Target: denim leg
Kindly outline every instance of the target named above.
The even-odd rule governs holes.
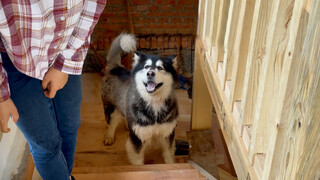
[[[69,173],[67,164],[64,156],[61,150],[62,142],[57,126],[57,122],[53,111],[52,110],[52,100],[44,96],[41,86],[41,81],[27,76],[17,71],[9,60],[5,58],[1,52],[3,60],[3,67],[7,70],[11,94],[11,98],[15,104],[18,110],[20,118],[16,124],[28,141],[33,158],[37,169],[44,180],[65,180],[69,179]]]
[[[66,160],[68,167],[69,174],[71,174],[73,166],[75,150],[76,148],[77,132],[80,125],[80,120],[81,94],[81,76],[77,75],[70,75],[67,83],[63,89],[59,90],[53,100],[56,112],[58,124],[60,135],[62,139],[62,151]]]

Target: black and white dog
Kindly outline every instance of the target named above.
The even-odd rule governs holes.
[[[126,119],[129,130],[129,138],[126,144],[127,155],[131,163],[137,165],[144,164],[144,153],[147,146],[155,139],[159,141],[162,147],[162,153],[165,163],[174,163],[175,139],[175,128],[177,123],[178,111],[178,107],[173,86],[178,77],[176,69],[177,67],[177,60],[175,56],[163,57],[147,54],[140,52],[135,52],[136,48],[136,40],[133,35],[124,33],[116,37],[111,46],[107,58],[107,63],[105,75],[102,81],[102,99],[104,106],[107,123],[108,126],[104,141],[105,145],[110,145],[114,143],[115,137],[115,132],[116,128],[122,119]],[[134,52],[133,61],[131,72],[121,65],[121,53],[124,53]]]

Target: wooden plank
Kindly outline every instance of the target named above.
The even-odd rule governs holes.
[[[231,175],[227,172],[224,170],[220,168],[218,168],[220,177],[220,180],[237,180],[237,177],[235,177]]]
[[[264,167],[265,161],[265,156],[267,155],[263,154],[256,154],[254,159],[254,163],[253,166],[257,175],[259,178],[260,180],[262,177],[262,175]]]
[[[227,22],[226,31],[224,42],[224,47],[223,68],[223,87],[225,90],[225,83],[227,80],[231,80],[232,74],[232,69],[234,60],[233,55],[234,57],[234,46],[236,37],[236,33],[238,26],[239,19],[239,15],[241,4],[239,0],[231,0],[229,10]]]
[[[218,34],[219,22],[219,18],[220,12],[222,9],[220,5],[222,4],[224,0],[214,0],[214,10],[213,17],[211,18],[213,26],[212,29],[212,34],[211,41],[213,46],[216,46],[217,44]]]
[[[231,93],[230,102],[232,103],[236,101],[238,101],[242,99],[242,93],[244,77],[245,74],[247,57],[249,44],[250,40],[250,36],[252,24],[253,12],[254,12],[255,0],[243,0],[241,3],[241,8],[239,16],[239,22],[234,48],[234,56],[233,56],[235,60],[233,64],[233,68],[232,72],[233,72],[231,80]],[[232,109],[234,108],[233,106]]]
[[[262,57],[265,51],[266,46],[267,26],[272,8],[271,6],[272,2],[271,0],[257,0],[255,4],[254,14],[252,22],[252,26],[249,45],[246,68],[246,72],[244,80],[243,91],[241,103],[240,114],[240,128],[241,133],[244,125],[251,125],[254,114],[256,98],[257,97],[258,83],[259,85],[258,79],[260,72]]]
[[[202,39],[206,42],[207,47],[210,49],[212,45],[212,37],[214,22],[212,20],[214,19],[215,1],[216,0],[207,1],[209,0],[207,0],[205,6],[205,16],[204,20],[205,24],[203,29],[204,29],[203,35]],[[210,50],[209,53],[211,52]]]
[[[213,66],[215,69],[215,71],[218,71],[218,63],[221,61],[223,61],[224,51],[224,41],[226,28],[228,16],[230,0],[221,0],[220,3],[219,11],[219,15],[217,27],[217,34],[215,42],[217,43],[215,59],[217,59],[217,60]]]
[[[75,167],[73,170],[73,174],[84,174],[103,173],[122,172],[126,172],[145,171],[151,171],[160,170],[158,171],[173,170],[192,169],[194,168],[189,164],[187,163],[177,163],[175,164],[157,164],[137,165],[131,165],[115,166],[95,167]]]
[[[279,100],[276,114],[277,128],[270,129],[274,143],[270,144],[266,160],[266,165],[264,175],[264,179],[270,179],[274,178],[285,179],[320,179],[320,133],[319,109],[320,99],[320,85],[319,81],[320,75],[320,52],[320,1],[314,3],[312,12],[310,15],[303,9],[305,1],[296,1],[292,21],[292,27],[295,23],[295,28],[292,29],[292,35],[289,41],[281,82],[283,91],[280,91]]]
[[[252,134],[251,145],[249,151],[249,157],[252,162],[255,154],[261,153],[265,154],[268,147],[269,139],[270,135],[269,131],[272,126],[273,128],[275,124],[275,108],[277,104],[277,99],[280,86],[281,73],[284,60],[284,56],[290,35],[289,29],[293,11],[294,0],[288,0],[284,1],[273,1],[271,15],[268,27],[268,31],[265,51],[262,57],[262,60],[258,82],[257,90],[257,94],[253,119],[252,128]]]
[[[240,115],[240,111],[241,101],[235,101],[233,107],[233,114],[237,124],[239,127],[240,119],[239,121]]]
[[[198,18],[197,33],[198,36],[201,37],[203,36],[204,27],[204,23],[206,22],[204,22],[205,10],[204,12],[205,8],[205,4],[206,0],[199,0],[198,14]]]
[[[211,125],[212,107],[212,103],[209,98],[210,96],[207,88],[203,88],[207,86],[203,76],[199,62],[200,64],[199,58],[204,58],[205,54],[204,52],[204,48],[196,48],[195,57],[194,77],[193,90],[193,95],[192,112],[191,129],[193,130],[206,129],[210,129]]]
[[[251,143],[251,135],[252,133],[251,126],[247,125],[245,125],[243,129],[242,135],[242,139],[243,139],[247,152],[249,149],[249,147]]]
[[[240,179],[257,179],[255,172],[252,166],[248,160],[247,155],[244,144],[240,136],[239,132],[233,124],[235,124],[234,118],[227,103],[221,103],[227,101],[226,95],[224,93],[218,76],[215,72],[211,63],[211,61],[207,61],[208,65],[204,64],[204,57],[195,59],[201,62],[200,63],[204,77],[212,99],[212,101],[215,107],[219,121],[220,126],[230,154],[233,163],[238,177]],[[197,39],[196,48],[203,46],[201,40]]]
[[[312,7],[312,5],[314,0],[307,0],[307,2],[306,7],[305,7],[307,12],[310,13],[311,13]]]
[[[184,179],[193,178],[199,178],[198,170],[194,169],[186,169],[184,170],[176,170],[156,171],[147,171],[127,172],[117,172],[109,173],[89,174],[76,174],[74,175],[75,179],[80,180],[87,180],[94,179],[96,180],[101,179],[106,179],[137,180],[143,180],[141,179],[150,180],[173,179],[181,179],[186,178]]]
[[[208,50],[206,53],[206,57],[207,55],[208,59],[214,62],[215,65],[217,61],[217,39],[218,33],[217,35],[218,27],[218,20],[220,8],[220,1],[222,0],[212,0],[214,1],[209,1],[208,5],[209,4],[207,8],[211,9],[209,16],[210,17],[205,20],[211,25],[207,27],[206,34],[203,40],[205,43],[208,49]]]

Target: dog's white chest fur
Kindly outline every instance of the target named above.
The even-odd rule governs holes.
[[[160,124],[149,125],[147,126],[133,125],[132,129],[142,142],[147,140],[154,136],[158,136],[167,137],[171,134],[173,130],[176,126],[177,120],[172,120],[174,121]]]

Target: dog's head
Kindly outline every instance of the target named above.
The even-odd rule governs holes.
[[[166,96],[171,92],[174,81],[178,79],[177,70],[177,60],[176,56],[161,57],[159,56],[147,54],[140,52],[135,52],[133,60],[133,66],[132,64],[133,69],[132,73],[134,77],[137,88],[141,95],[146,96],[151,96],[155,95]]]

